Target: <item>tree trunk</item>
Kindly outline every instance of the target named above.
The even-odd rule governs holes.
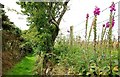
[[[59,32],[59,28],[57,26],[51,35],[52,35],[51,39],[52,37],[51,45],[53,46],[50,47],[49,45],[46,51],[46,53],[44,57],[43,64],[44,71],[43,74],[45,75],[49,75],[50,73],[50,71],[52,71],[54,63],[51,61],[49,56],[53,57],[52,56],[54,55],[50,53],[52,53],[52,49],[50,48],[53,47],[54,47],[55,41],[56,38]],[[49,44],[51,42],[46,43]],[[49,37],[48,39],[50,39]]]
[[[51,42],[46,43],[48,44],[52,43],[51,44],[50,48],[48,45],[48,50],[47,48],[46,53],[44,57],[43,65],[44,67],[42,68],[46,69],[44,71],[44,75],[50,74],[51,69],[52,70],[53,63],[54,62],[50,61],[49,56],[51,56],[47,54],[51,54],[52,51],[51,46],[53,49],[55,42],[55,40],[59,32],[59,25],[61,21],[63,16],[65,13],[67,9],[67,5],[70,0],[69,0],[63,4],[63,10],[62,10],[60,15],[57,17],[59,17],[58,20],[55,20],[55,18],[52,13],[51,9],[49,9],[49,12],[50,16],[52,19],[51,23],[54,24],[55,28],[53,32],[51,32],[51,40],[52,38]],[[51,2],[51,6],[52,8],[52,4]],[[50,39],[49,37],[48,39]],[[54,22],[53,23],[53,21],[54,21]],[[52,56],[53,56],[53,55],[52,54]],[[48,69],[49,69],[49,70],[48,71]]]

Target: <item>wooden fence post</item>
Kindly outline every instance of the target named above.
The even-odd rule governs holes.
[[[73,36],[73,26],[70,26],[70,44],[72,47],[73,43],[73,39],[74,41]]]

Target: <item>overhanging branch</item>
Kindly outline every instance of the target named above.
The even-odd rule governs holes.
[[[50,22],[56,26],[56,28],[60,29],[59,28],[59,25],[61,21],[63,16],[65,13],[67,9],[67,5],[70,0],[67,0],[67,2],[64,2],[63,7],[63,9],[60,14],[58,20],[56,20],[56,18],[52,12],[52,8],[54,3],[50,3],[49,9],[50,19],[51,21]],[[55,7],[57,4],[59,3],[55,3]]]
[[[62,18],[65,13],[67,9],[67,5],[68,3],[70,0],[68,0],[68,2],[66,2],[63,4],[63,9],[59,18],[57,21],[58,25],[58,27],[60,23]]]

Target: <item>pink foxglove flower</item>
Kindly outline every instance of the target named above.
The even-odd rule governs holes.
[[[116,11],[114,2],[111,3],[113,4],[109,7],[111,12],[114,11]]]
[[[112,21],[112,27],[114,27],[115,21],[113,16]],[[106,24],[106,28],[109,28],[110,24],[110,22],[107,22]]]
[[[109,28],[110,23],[108,21],[106,24],[106,28]]]
[[[95,16],[100,14],[100,8],[98,8],[97,5],[94,11],[94,14]]]

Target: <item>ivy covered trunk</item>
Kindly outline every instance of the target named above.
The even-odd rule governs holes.
[[[55,65],[54,62],[53,58],[54,60],[55,58],[55,56],[53,52],[52,53],[55,42],[55,40],[59,32],[59,28],[56,28],[53,32],[53,34],[51,34],[51,38],[47,38],[48,40],[51,39],[51,41],[47,41],[48,46],[47,47],[46,51],[43,62],[43,74],[45,75],[49,75],[52,70],[54,65]],[[51,43],[51,46],[48,45]]]

